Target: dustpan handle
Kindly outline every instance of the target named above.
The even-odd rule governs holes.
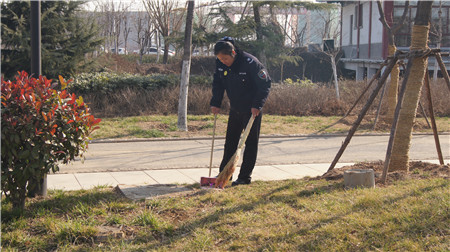
[[[214,114],[214,120],[213,131],[212,142],[211,149],[210,160],[209,173],[209,177],[211,177],[212,164],[213,158],[214,143],[215,139],[216,122],[217,118],[217,114]]]

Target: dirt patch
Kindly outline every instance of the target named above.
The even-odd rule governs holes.
[[[117,238],[119,239],[124,238],[125,234],[124,230],[122,230],[122,227],[112,226],[98,226],[97,228],[98,232],[96,236],[94,238],[95,241],[99,243],[100,242],[106,242],[111,238]]]
[[[132,62],[119,55],[115,55],[113,54],[108,56],[104,56],[103,63],[105,67],[113,71],[120,73],[135,73],[140,72],[138,66],[137,62]]]
[[[176,225],[186,220],[190,217],[191,217],[187,211],[183,209],[167,209],[157,212],[159,215],[163,216],[169,220],[170,220],[171,223]]]
[[[450,174],[450,164],[442,165],[434,164],[426,162],[417,161],[413,161],[409,163],[409,173],[405,171],[398,171],[388,172],[388,182],[392,181],[408,179],[439,178],[444,178],[448,179]],[[376,184],[381,184],[381,178],[384,167],[384,161],[377,161],[375,162],[366,162],[358,163],[354,165],[350,166],[345,166],[341,168],[330,171],[319,177],[314,178],[316,179],[337,180],[343,179],[343,175],[346,170],[355,169],[373,169],[375,174],[375,180]]]
[[[139,66],[138,67],[140,73],[148,75],[153,74],[180,74],[181,67],[180,69],[177,64],[166,64],[146,63],[148,64],[143,64]]]

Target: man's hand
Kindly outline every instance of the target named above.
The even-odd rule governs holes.
[[[255,118],[259,115],[260,111],[259,109],[255,108],[251,108],[251,111],[254,118],[255,116]]]
[[[219,107],[211,106],[211,112],[215,115],[219,113],[220,112],[220,108]]]

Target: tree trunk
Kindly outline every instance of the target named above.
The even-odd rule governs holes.
[[[390,82],[388,90],[387,99],[388,97],[388,111],[386,116],[387,122],[392,123],[394,117],[395,109],[397,103],[398,93],[399,71],[399,66],[397,63],[392,70],[390,76]],[[388,46],[389,50],[389,56],[393,56],[396,50],[395,44],[394,46],[393,44]]]
[[[420,58],[409,58],[412,60],[411,75],[408,80],[403,101],[398,120],[398,125],[396,129],[393,143],[391,160],[389,164],[388,171],[403,170],[409,171],[408,163],[409,159],[409,151],[411,140],[412,129],[415,117],[422,85],[424,78],[427,65],[427,57],[422,57]],[[427,49],[427,45],[432,2],[428,1],[419,1],[418,4],[416,17],[412,32],[410,51],[421,50]]]
[[[167,64],[168,63],[168,59],[169,43],[167,41],[168,35],[167,35],[165,36],[164,37],[164,49],[163,60],[163,64]]]
[[[265,56],[263,40],[263,34],[262,29],[261,18],[259,8],[260,7],[259,3],[253,3],[254,21],[255,19],[256,29],[256,35],[259,46],[260,44],[262,49],[260,52],[258,56],[259,59],[262,64],[267,67],[267,60]]]
[[[159,63],[160,59],[160,34],[158,30],[156,30],[156,34],[155,41],[157,49],[157,52],[156,63]]]
[[[330,55],[331,61],[331,65],[332,67],[334,80],[335,84],[336,94],[337,100],[340,100],[339,85],[337,77],[337,72],[335,59],[335,55],[333,54]]]
[[[388,34],[388,44],[389,56],[393,56],[396,50],[395,43],[395,35],[404,24],[409,8],[409,1],[406,1],[405,4],[402,16],[401,16],[400,20],[397,20],[397,24],[393,25],[392,23],[393,21],[391,16],[389,19],[391,24],[388,24],[387,18],[382,7],[382,1],[378,0],[377,4],[380,16],[380,20],[386,30]],[[399,71],[399,65],[397,64],[393,69],[390,75],[391,79],[388,91],[388,110],[386,118],[389,123],[392,123],[394,119],[395,110],[398,99],[398,93]]]
[[[16,189],[13,193],[11,190],[9,197],[10,197],[13,209],[16,210],[22,211],[25,209],[26,195],[27,190],[26,189],[26,185],[22,185],[24,186],[18,186],[17,191]]]
[[[191,57],[192,32],[193,15],[194,5],[194,0],[188,2],[188,8],[187,12],[185,32],[184,45],[184,51],[183,58],[181,79],[180,88],[180,93],[178,111],[178,129],[184,131],[188,131],[187,124],[187,111],[188,91],[189,77],[190,73]]]

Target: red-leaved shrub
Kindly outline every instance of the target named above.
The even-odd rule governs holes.
[[[69,94],[65,89],[68,83],[60,76],[61,91],[52,86],[52,81],[41,76],[37,79],[31,77],[25,72],[20,72],[14,81],[1,80],[1,187],[3,192],[12,202],[14,208],[23,208],[27,191],[35,189],[36,184],[29,181],[40,181],[51,169],[54,173],[59,169],[58,162],[67,163],[78,156],[82,156],[87,147],[90,133],[96,129],[100,120],[91,115],[87,106],[83,101],[82,97],[77,98],[74,94]]]

